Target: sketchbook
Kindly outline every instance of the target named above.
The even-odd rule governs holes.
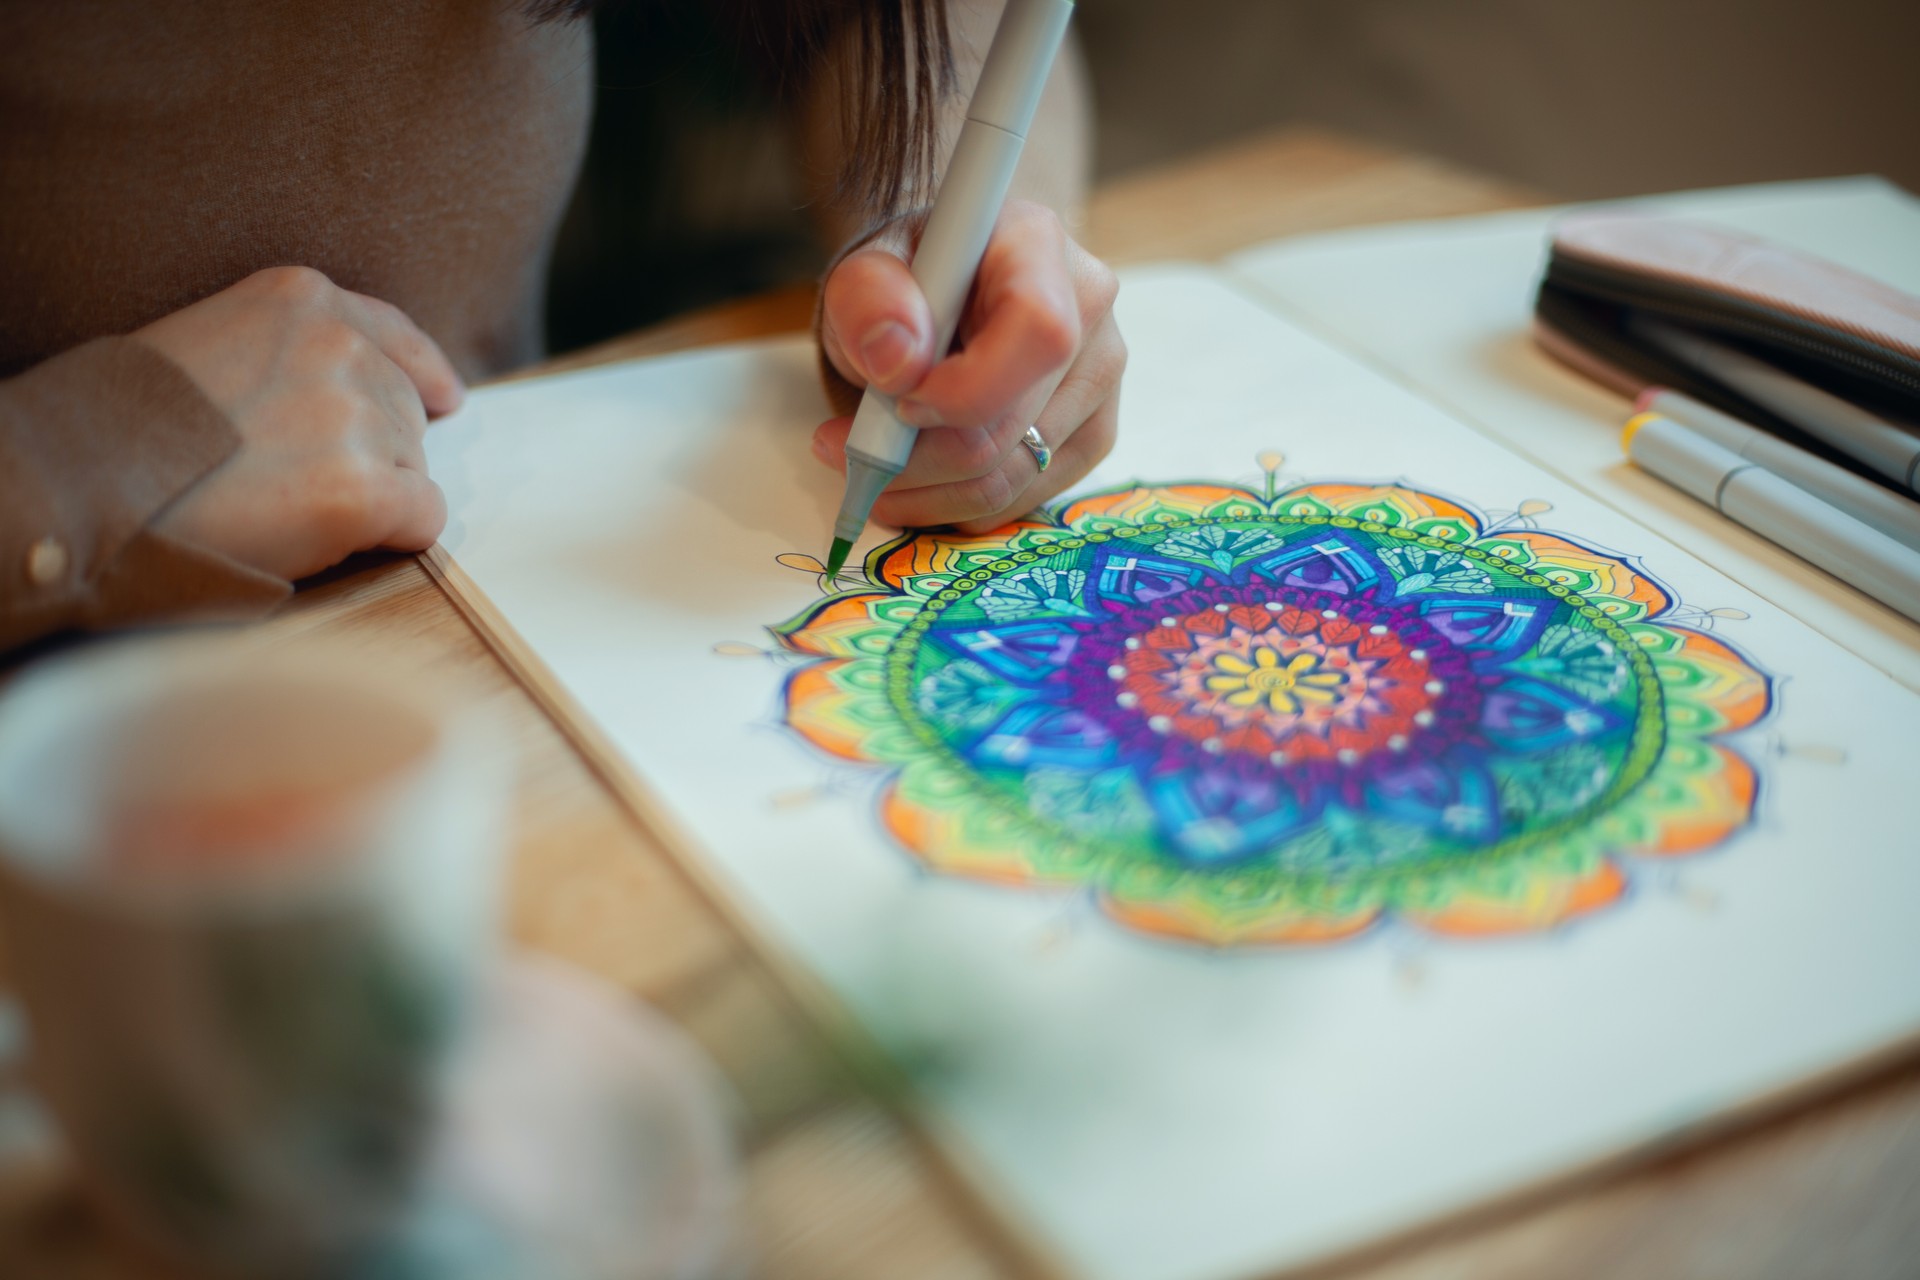
[[[1170,264],[1125,271],[1119,316],[1131,348],[1119,447],[1063,502],[990,536],[872,530],[838,590],[812,569],[840,491],[807,446],[824,408],[803,339],[716,349],[485,389],[428,438],[452,517],[432,563],[495,646],[783,971],[857,1025],[910,1083],[917,1121],[1044,1272],[1118,1280],[1230,1280],[1314,1265],[1703,1133],[1912,1047],[1920,1030],[1920,859],[1905,793],[1920,746],[1914,632],[1623,475],[1592,439],[1626,410],[1551,373],[1523,347],[1528,263],[1538,264],[1545,223],[1525,214],[1254,253],[1222,268]],[[1826,201],[1783,238],[1868,214],[1920,230],[1912,201],[1872,184],[1707,196],[1728,217]],[[1478,240],[1504,291],[1462,303],[1471,370],[1434,351],[1453,323],[1417,292]]]

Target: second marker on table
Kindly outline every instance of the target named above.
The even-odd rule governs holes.
[[[1835,465],[1772,434],[1749,425],[1681,393],[1665,388],[1650,388],[1635,401],[1636,411],[1656,413],[1674,420],[1908,546],[1920,551],[1920,505],[1887,487]]]
[[[1920,621],[1920,552],[1869,526],[1684,425],[1654,413],[1642,413],[1627,422],[1621,441],[1628,456],[1638,465],[1760,535],[1916,621]]]

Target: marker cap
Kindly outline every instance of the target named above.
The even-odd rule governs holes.
[[[1754,465],[1730,450],[1687,429],[1660,414],[1637,414],[1623,430],[1623,445],[1628,456],[1674,486],[1709,505],[1718,507],[1721,487],[1730,474]]]

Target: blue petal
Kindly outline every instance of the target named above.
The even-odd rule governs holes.
[[[1601,739],[1625,729],[1627,721],[1619,712],[1582,698],[1572,691],[1529,677],[1510,677],[1488,692],[1481,709],[1480,727],[1486,739],[1506,754],[1530,755],[1586,741]]]
[[[1115,757],[1115,744],[1111,734],[1101,724],[1075,708],[1042,704],[1027,704],[1015,708],[977,742],[969,753],[985,761],[1024,769],[1039,766],[1094,770],[1107,764]]]
[[[1424,597],[1421,607],[1423,618],[1447,639],[1473,656],[1476,669],[1484,670],[1518,657],[1531,649],[1562,606],[1553,600],[1535,599],[1488,600],[1484,598]]]
[[[1097,571],[1093,576],[1094,589],[1098,596],[1126,604],[1144,604],[1188,590],[1208,576],[1206,566],[1190,562],[1180,562],[1134,552],[1127,548],[1107,546],[1096,561]]]
[[[1345,530],[1329,528],[1296,538],[1281,550],[1247,563],[1241,571],[1250,578],[1266,578],[1288,587],[1353,597],[1379,581],[1375,560],[1368,547],[1351,539]]]
[[[1497,786],[1479,751],[1456,749],[1440,760],[1411,760],[1397,768],[1374,775],[1365,789],[1366,808],[1384,817],[1423,828],[1451,840],[1472,844],[1491,844],[1501,833]]]
[[[1049,680],[1069,662],[1080,640],[1074,629],[1059,621],[1040,619],[1000,625],[932,631],[931,636],[945,650],[971,659],[1005,677],[1029,684]]]
[[[1145,779],[1146,792],[1172,856],[1194,865],[1216,866],[1254,857],[1312,825],[1318,814],[1319,803],[1306,804],[1274,775],[1247,775],[1222,769],[1211,770],[1195,768]]]

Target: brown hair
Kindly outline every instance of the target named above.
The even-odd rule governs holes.
[[[932,178],[938,160],[941,104],[952,88],[954,77],[946,0],[727,0],[743,39],[764,58],[785,89],[804,82],[804,73],[844,42],[849,58],[840,68],[839,133],[845,149],[836,185],[836,201],[874,215],[895,213],[904,198]],[[585,17],[603,0],[527,0],[527,11],[539,21]]]

